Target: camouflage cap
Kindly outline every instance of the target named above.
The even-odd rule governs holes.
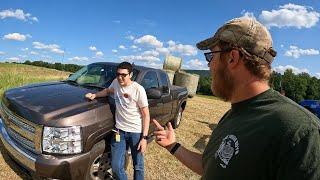
[[[223,41],[231,44],[242,49],[244,49],[246,54],[253,55],[270,63],[271,63],[276,55],[276,51],[272,50],[272,39],[270,34],[266,27],[254,19],[247,17],[243,17],[237,18],[231,20],[218,29],[218,30],[213,37],[207,39],[197,43],[197,48],[201,50],[206,50],[211,48],[218,44],[219,41]]]

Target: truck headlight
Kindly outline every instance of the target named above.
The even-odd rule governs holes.
[[[52,127],[44,127],[42,145],[42,150],[45,152],[51,153],[68,154],[72,154],[79,153],[82,151],[82,147],[81,130],[80,126],[73,126],[71,127],[60,128]]]

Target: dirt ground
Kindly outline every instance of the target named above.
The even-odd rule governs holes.
[[[215,127],[219,120],[230,107],[230,104],[213,98],[207,98],[203,96],[196,96],[188,100],[186,108],[183,114],[183,119],[179,128],[175,130],[177,141],[190,150],[197,152],[203,152],[204,149],[208,141],[212,131]],[[177,180],[194,179],[199,179],[200,176],[183,166],[177,159],[164,149],[159,146],[153,141],[148,146],[145,156],[145,180],[169,180],[173,179]],[[6,154],[0,154],[0,180],[30,179],[25,172],[21,171],[17,166]],[[132,179],[132,166],[129,166],[128,173],[129,179]],[[0,143],[0,149],[3,153],[3,148]]]

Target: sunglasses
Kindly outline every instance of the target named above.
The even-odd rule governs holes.
[[[210,63],[214,57],[214,53],[226,52],[232,50],[232,48],[228,48],[226,49],[215,51],[208,52],[204,53],[204,55],[206,59],[207,62]]]
[[[117,78],[118,77],[121,76],[123,78],[127,76],[128,75],[130,74],[128,73],[129,74],[122,73],[116,73]]]

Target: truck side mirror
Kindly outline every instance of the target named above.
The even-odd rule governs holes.
[[[154,88],[150,88],[146,90],[146,92],[148,99],[160,99],[162,94],[161,95],[161,91],[158,89]]]

